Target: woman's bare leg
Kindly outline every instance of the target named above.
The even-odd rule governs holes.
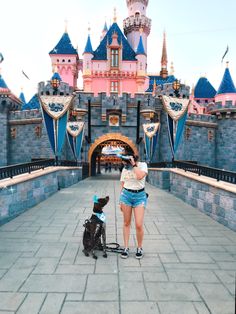
[[[121,208],[123,215],[123,229],[124,247],[127,248],[128,248],[130,233],[131,222],[132,212],[132,207],[124,204],[121,204]]]
[[[136,236],[138,247],[141,248],[143,243],[144,230],[143,225],[144,219],[144,215],[145,209],[143,205],[141,205],[134,208],[135,225],[136,229]]]

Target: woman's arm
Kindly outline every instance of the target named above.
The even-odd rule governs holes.
[[[136,176],[137,180],[140,180],[144,178],[147,174],[146,172],[138,168],[135,161],[134,162],[133,156],[130,161],[132,166],[133,166],[133,169]]]
[[[121,192],[124,186],[124,181],[121,181],[121,187],[120,185],[121,188]]]

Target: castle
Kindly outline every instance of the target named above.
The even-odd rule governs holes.
[[[189,87],[177,80],[173,74],[173,68],[168,72],[168,66],[166,33],[163,37],[162,55],[160,72],[155,75],[148,75],[147,69],[148,57],[148,36],[151,30],[151,20],[146,16],[149,0],[126,0],[128,11],[128,16],[123,23],[123,33],[117,22],[115,13],[112,25],[108,28],[106,22],[103,29],[99,46],[94,51],[89,33],[81,60],[77,50],[73,47],[67,29],[57,44],[49,53],[54,74],[61,81],[57,91],[59,95],[74,95],[74,104],[71,112],[72,118],[85,122],[85,137],[82,148],[81,160],[89,163],[91,175],[96,175],[96,164],[100,164],[102,158],[101,151],[104,145],[116,145],[124,147],[126,151],[137,152],[145,159],[145,150],[141,125],[146,122],[159,122],[161,126],[158,142],[153,161],[171,160],[171,152],[168,137],[166,116],[159,95],[175,95],[177,83],[179,97],[191,99],[184,134],[177,154],[176,159],[196,161],[200,164],[232,171],[236,171],[236,139],[233,135],[236,130],[236,90],[227,64],[218,92],[205,77],[201,77],[190,94]],[[0,140],[2,147],[0,154],[0,166],[26,162],[39,158],[52,158],[53,154],[47,135],[43,120],[38,97],[44,95],[53,95],[54,91],[51,81],[38,83],[38,92],[27,104],[23,92],[18,98],[10,91],[1,74],[0,79],[0,121],[1,125]],[[73,156],[67,141],[65,141],[61,158],[71,160]],[[83,90],[77,89],[77,82],[80,70],[83,78]]]

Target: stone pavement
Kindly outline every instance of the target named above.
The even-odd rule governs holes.
[[[236,264],[236,233],[217,223],[207,216],[168,193],[148,185],[147,190],[150,195],[145,217],[145,236],[144,245],[145,255],[142,260],[136,260],[134,256],[135,246],[135,232],[133,228],[130,242],[131,256],[126,260],[122,260],[117,253],[110,253],[106,260],[100,251],[98,260],[83,255],[81,241],[84,220],[91,216],[92,199],[95,192],[99,196],[110,195],[110,201],[105,208],[107,216],[107,234],[108,242],[116,241],[122,245],[122,216],[118,205],[119,191],[119,182],[113,177],[101,177],[100,180],[88,179],[66,189],[60,191],[42,203],[29,210],[9,223],[0,227],[0,313],[49,314],[59,313],[66,314],[85,313],[106,314],[150,314],[194,314],[199,313],[234,314],[234,288]]]

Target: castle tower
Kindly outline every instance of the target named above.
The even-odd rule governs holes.
[[[52,49],[49,53],[51,60],[52,66],[52,70],[54,70],[54,66],[56,65],[58,70],[58,72],[62,80],[62,81],[67,83],[75,89],[77,87],[78,71],[79,57],[77,51],[73,46],[70,39],[66,28],[65,31],[58,43],[53,50]]]
[[[105,22],[101,37],[100,36],[100,40],[101,42],[106,35],[108,30],[107,23]]]
[[[143,43],[142,32],[142,30],[140,30],[140,37],[139,42],[136,53],[136,57],[138,61],[137,68],[137,92],[146,92],[144,91],[148,88],[147,69],[147,58]]]
[[[90,34],[88,34],[88,38],[87,41],[83,55],[83,75],[84,91],[86,92],[90,92],[92,91],[92,87],[91,85],[92,81],[91,76],[92,66],[93,50],[91,42]],[[90,27],[88,30],[90,31]]]
[[[146,15],[146,11],[149,1],[150,0],[126,0],[127,4],[129,17],[124,20],[123,22],[124,32],[127,37],[129,43],[135,52],[137,49],[139,42],[140,37],[139,30],[143,28],[143,35],[142,37],[145,51],[147,54],[147,38],[150,33],[151,27],[151,21]]]
[[[163,38],[163,46],[162,50],[161,67],[160,76],[163,78],[167,78],[168,76],[167,64],[168,64],[167,56],[166,39],[166,34],[164,31]]]

